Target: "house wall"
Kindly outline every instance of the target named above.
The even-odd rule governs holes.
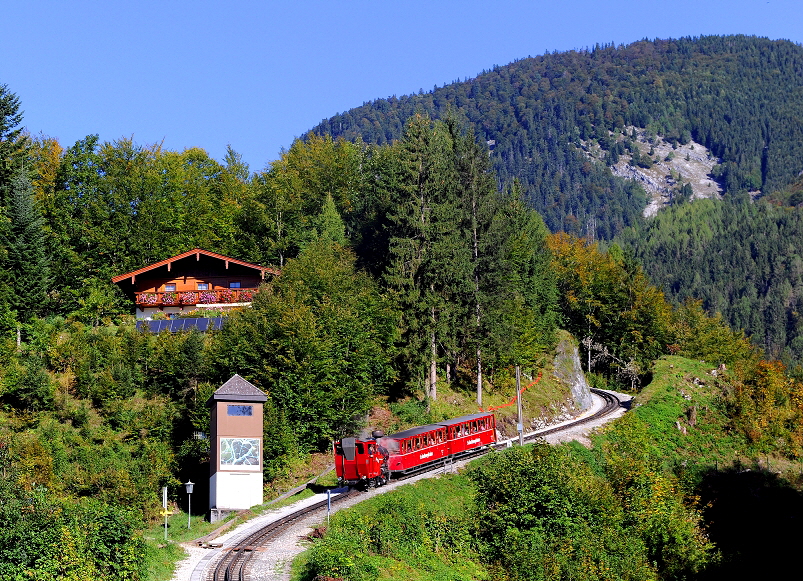
[[[231,282],[240,282],[240,288],[257,288],[262,282],[260,277],[256,276],[236,275],[220,276],[208,275],[186,276],[179,277],[171,276],[164,276],[150,279],[146,279],[144,274],[137,278],[135,285],[136,292],[164,292],[166,283],[176,283],[176,292],[191,291],[198,291],[198,283],[205,283],[209,285],[209,290],[220,290],[230,288]]]

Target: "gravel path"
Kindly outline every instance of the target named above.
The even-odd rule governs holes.
[[[295,557],[308,548],[309,544],[306,538],[316,526],[321,525],[322,515],[317,513],[298,521],[265,548],[259,550],[259,554],[252,560],[251,581],[289,581],[290,565]],[[289,506],[267,512],[235,528],[214,540],[224,545],[219,549],[205,549],[186,543],[182,545],[189,555],[179,564],[171,581],[205,581],[207,567],[223,550],[236,544],[238,540],[263,526],[297,510],[325,499],[326,494],[319,494]],[[573,440],[589,445],[588,433],[595,428],[622,415],[626,411],[631,395],[610,392],[618,397],[625,405],[606,417],[559,433],[546,436],[545,440],[552,444]],[[436,477],[445,472],[440,469],[400,481],[396,481],[377,489],[372,489],[333,506],[332,513],[344,509],[373,496],[422,479]],[[604,399],[593,394],[594,405],[581,416],[548,427],[555,427],[595,413],[604,406]],[[471,460],[454,462],[450,470],[457,470]],[[516,437],[511,443],[518,442]]]

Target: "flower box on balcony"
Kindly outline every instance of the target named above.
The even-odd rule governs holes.
[[[204,291],[199,293],[198,302],[202,304],[209,304],[217,302],[217,295],[213,292],[208,291]]]
[[[154,293],[142,293],[139,297],[139,302],[143,304],[156,305],[159,301],[158,294]]]
[[[181,304],[186,305],[197,304],[198,300],[197,293],[195,292],[184,292],[179,295]]]

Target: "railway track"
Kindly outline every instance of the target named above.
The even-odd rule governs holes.
[[[292,513],[272,522],[240,540],[236,545],[226,549],[213,567],[209,567],[206,577],[207,581],[244,581],[247,575],[249,563],[256,551],[266,545],[289,525],[308,515],[325,508],[328,502],[324,500]],[[355,488],[331,498],[332,505],[358,493]]]
[[[326,508],[328,500],[323,500],[272,522],[240,540],[235,546],[225,549],[214,565],[207,568],[205,581],[245,581],[248,577],[250,563],[256,552],[282,533],[288,526],[302,518]],[[525,437],[526,442],[594,421],[610,414],[620,406],[621,402],[616,396],[593,388],[591,391],[605,400],[605,405],[592,415],[563,425],[538,431]],[[356,489],[352,489],[331,499],[332,504],[338,503],[358,493]],[[421,474],[424,470],[396,479],[403,480]],[[495,445],[495,448],[503,448],[509,444],[504,443]],[[426,471],[442,468],[440,463]],[[473,456],[479,456],[486,451],[482,450]],[[471,456],[463,456],[460,460],[466,459]]]

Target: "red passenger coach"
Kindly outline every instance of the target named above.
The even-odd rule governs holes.
[[[390,476],[409,473],[448,458],[457,458],[472,453],[478,448],[492,444],[496,441],[495,420],[493,413],[480,413],[447,420],[434,424],[413,428],[386,437],[379,432],[373,432],[374,439],[364,440],[345,438],[334,443],[335,463],[338,480],[341,484],[352,484],[380,485],[386,483]]]
[[[440,423],[448,429],[449,453],[454,456],[458,457],[479,447],[489,445],[496,442],[495,418],[492,413],[481,413],[448,420]]]

